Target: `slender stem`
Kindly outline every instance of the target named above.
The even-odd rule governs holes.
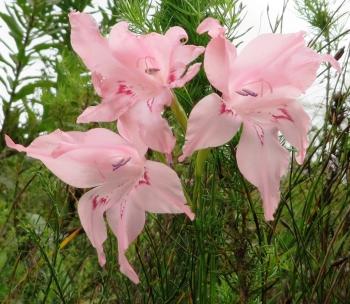
[[[187,127],[187,117],[186,113],[181,105],[178,100],[175,93],[173,93],[173,101],[171,105],[171,109],[173,113],[185,134]]]

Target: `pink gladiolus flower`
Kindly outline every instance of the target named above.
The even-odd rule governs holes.
[[[278,139],[278,131],[282,132],[288,142],[298,149],[297,160],[299,164],[303,162],[308,143],[307,134],[310,123],[310,119],[302,107],[295,99],[311,85],[316,78],[316,72],[321,62],[326,61],[330,62],[335,68],[340,69],[337,61],[329,55],[321,55],[306,47],[304,42],[303,33],[287,34],[263,34],[252,41],[237,55],[236,48],[224,37],[224,30],[217,20],[208,17],[199,25],[197,32],[201,34],[207,32],[212,38],[205,51],[204,68],[210,83],[218,90],[222,92],[222,96],[211,94],[202,99],[193,109],[189,118],[186,139],[181,160],[190,155],[197,150],[209,147],[216,147],[228,142],[243,125],[243,131],[237,149],[237,162],[241,173],[261,192],[266,220],[272,220],[280,199],[279,186],[281,178],[287,170],[289,155],[286,149],[281,146]]]
[[[142,154],[114,132],[101,128],[97,128],[86,132],[63,132],[59,130],[49,134],[38,137],[27,147],[15,143],[6,135],[6,142],[8,146],[21,152],[26,152],[28,156],[41,160],[49,170],[66,183],[75,187],[84,188],[95,187],[80,198],[78,205],[78,211],[81,223],[88,237],[98,254],[99,263],[103,266],[106,261],[103,248],[103,244],[107,237],[107,232],[104,220],[104,213],[111,229],[118,240],[118,246],[120,270],[135,283],[139,282],[138,277],[126,258],[125,253],[129,245],[141,232],[145,223],[145,212],[160,213],[185,213],[193,221],[194,215],[186,204],[180,181],[175,172],[165,165],[157,162],[146,160]]]
[[[163,35],[156,33],[137,35],[129,31],[127,22],[119,22],[112,29],[108,38],[102,36],[94,19],[88,14],[74,12],[69,14],[71,29],[71,39],[72,47],[81,58],[92,73],[92,78],[96,91],[102,98],[102,103],[96,106],[88,107],[78,118],[79,123],[111,121],[118,120],[118,131],[123,137],[140,146],[145,146],[164,153],[171,153],[175,143],[175,139],[167,122],[161,117],[165,106],[169,106],[173,98],[171,89],[183,86],[196,75],[200,68],[201,63],[189,64],[204,52],[204,48],[192,45],[184,45],[188,38],[186,32],[180,27],[172,27]]]

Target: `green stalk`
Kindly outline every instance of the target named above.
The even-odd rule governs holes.
[[[175,93],[173,93],[173,101],[171,105],[171,109],[173,113],[181,127],[184,133],[186,133],[187,125],[187,117],[186,113],[181,105],[178,100]]]
[[[205,161],[207,160],[210,150],[211,149],[206,149],[198,151],[195,163],[195,180],[193,196],[193,201],[196,206],[197,204],[197,200],[199,196],[199,190],[203,173],[204,171]]]

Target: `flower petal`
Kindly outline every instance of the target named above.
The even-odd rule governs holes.
[[[134,201],[129,197],[120,203],[113,206],[108,210],[106,214],[108,222],[113,232],[118,240],[118,258],[121,272],[127,276],[131,280],[136,284],[140,282],[138,276],[126,258],[125,253],[130,244],[133,242],[142,231],[145,224],[145,213],[143,209],[138,208]]]
[[[204,68],[208,79],[211,84],[225,95],[229,95],[229,80],[231,75],[232,65],[236,57],[236,49],[234,45],[230,42],[223,36],[217,36],[211,40],[208,44],[206,48],[204,59]]]
[[[273,220],[273,215],[280,201],[280,179],[285,173],[288,167],[289,154],[280,144],[277,137],[277,128],[265,128],[263,129],[259,126],[248,123],[244,123],[243,130],[237,149],[237,161],[240,171],[247,180],[257,187],[261,195],[263,201],[265,220]]]
[[[109,47],[108,42],[100,33],[98,26],[93,17],[86,13],[74,12],[69,13],[69,19],[71,26],[71,43],[74,50],[81,58],[90,71],[98,73],[106,77],[109,76],[114,77],[121,72],[120,65],[113,57]]]
[[[114,182],[110,182],[103,185],[104,186],[97,187],[85,193],[80,199],[78,205],[78,213],[83,228],[93,246],[96,248],[101,266],[103,266],[106,262],[103,250],[103,244],[107,237],[107,234],[104,219],[104,213],[109,210],[112,206],[119,205],[121,200],[129,193],[134,186],[134,181],[127,180],[118,183]]]
[[[106,210],[110,204],[110,202],[106,203],[102,203],[105,199],[109,200],[108,195],[107,198],[103,192],[102,187],[98,187],[87,192],[80,198],[78,205],[78,212],[81,224],[86,233],[86,234],[94,248],[96,249],[98,255],[98,259],[101,266],[105,266],[106,260],[103,248],[103,244],[107,237],[107,233],[103,215]]]
[[[129,26],[127,22],[122,21],[114,25],[111,30],[108,38],[108,42],[109,46],[113,52],[113,56],[119,60],[117,61],[123,62],[127,66],[128,66],[132,69],[137,69],[137,59],[144,56],[145,50],[141,48],[141,42],[134,33],[129,31]]]
[[[182,87],[194,77],[196,76],[200,69],[201,65],[201,63],[195,63],[188,68],[185,74],[184,74],[179,78],[172,82],[170,86],[173,88],[177,88]]]
[[[308,140],[307,135],[310,128],[310,118],[303,108],[301,104],[296,101],[290,101],[286,106],[279,109],[281,111],[281,115],[275,115],[278,129],[282,132],[288,142],[298,150],[296,157],[297,163],[302,164],[303,163],[308,145]]]
[[[124,64],[132,73],[129,72],[126,79],[133,87],[139,98],[148,98],[158,94],[162,88],[162,83],[166,82],[169,74],[170,63],[169,59],[174,46],[173,44],[178,42],[172,42],[164,36],[157,33],[151,33],[144,35],[137,35],[129,31],[127,22],[119,22],[113,27],[109,36],[109,45],[113,52],[114,57]]]
[[[163,106],[159,104],[158,99],[157,98],[147,101],[141,101],[136,104],[127,112],[120,117],[117,124],[119,133],[125,138],[136,145],[141,149],[146,146],[154,150],[164,153],[171,153],[172,150],[175,144],[175,139],[169,126],[166,120],[162,117],[161,113]],[[172,101],[170,99],[165,102]],[[165,98],[168,99],[170,95]]]
[[[107,102],[103,101],[103,102],[95,106],[90,106],[84,110],[82,114],[79,115],[77,119],[77,123],[103,122],[108,122],[115,121],[123,114],[127,111],[131,104],[130,97],[121,98]]]
[[[189,67],[187,66],[206,50],[202,47],[193,45],[180,45],[177,47],[175,47],[172,53],[171,60],[170,69],[168,77],[168,82],[171,87],[180,87],[184,86],[186,82],[190,81],[199,71],[201,65],[200,63],[196,63]]]
[[[210,147],[216,147],[224,144],[231,139],[240,127],[240,120],[232,111],[225,108],[225,104],[218,95],[212,94],[205,97],[195,105],[189,117],[185,144],[183,148],[183,154],[179,159],[180,161],[184,160],[187,156],[191,155],[194,151]]]
[[[213,38],[215,38],[220,35],[223,36],[225,31],[223,27],[221,25],[219,21],[211,17],[208,17],[201,22],[197,28],[197,33],[199,34],[203,34],[207,32],[208,32],[209,36]]]
[[[284,135],[289,143],[298,149],[299,153],[296,157],[297,162],[300,164],[303,162],[308,144],[307,135],[310,125],[310,118],[299,103],[295,100],[300,93],[292,87],[280,87],[273,91],[268,93],[261,97],[259,96],[255,97],[247,96],[245,97],[237,95],[234,100],[231,100],[231,107],[235,109],[240,116],[247,121],[254,121],[264,126],[277,127]]]
[[[180,180],[175,171],[162,163],[151,161],[146,161],[145,167],[144,180],[141,181],[131,195],[137,206],[143,210],[153,213],[184,213],[192,220],[194,219],[194,215],[190,208],[187,205]]]
[[[316,73],[321,62],[326,61],[331,62],[334,67],[339,68],[339,64],[333,59],[326,55],[320,55],[305,45],[303,32],[288,34],[263,34],[254,39],[244,47],[232,65],[232,72],[230,80],[230,91],[240,90],[252,83],[262,81],[268,84],[273,89],[283,86],[292,86],[303,92],[313,83],[316,78]]]
[[[183,28],[178,26],[173,26],[175,27],[171,27],[166,31],[165,36],[169,40],[174,42],[174,44],[181,44],[179,45],[186,43],[188,40],[188,36],[186,32]]]
[[[41,160],[49,170],[66,183],[75,187],[86,188],[100,185],[111,179],[131,179],[136,180],[141,173],[143,166],[143,160],[135,148],[131,146],[117,134],[107,129],[98,128],[83,132],[63,132],[58,130],[47,135],[39,136],[26,148],[20,145],[16,145],[8,136],[6,140],[9,146],[21,152],[26,152],[28,156]],[[123,162],[128,166],[123,166],[115,171],[113,165]],[[104,155],[103,159],[100,155]]]

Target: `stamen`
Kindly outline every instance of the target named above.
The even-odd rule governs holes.
[[[146,57],[140,58],[137,61],[137,67],[140,67],[140,62],[144,61],[143,62],[145,69],[144,68],[145,73],[152,75],[160,71],[160,69],[153,66],[157,66],[156,61],[153,57],[147,56]]]
[[[246,92],[239,91],[235,91],[236,93],[242,96],[248,96],[250,95]]]
[[[118,163],[114,164],[112,164],[113,170],[114,171],[115,171],[121,167],[127,164],[131,159],[131,157],[129,157],[129,158],[125,160],[125,159],[120,160]]]
[[[263,79],[259,79],[259,80],[251,82],[246,83],[243,85],[247,86],[248,85],[260,83],[261,85],[260,90],[260,94],[258,95],[263,96],[264,94],[264,85],[267,85],[271,94],[273,91],[272,85],[267,81]]]
[[[155,74],[155,73],[160,71],[160,69],[156,68],[147,68],[149,69],[145,69],[145,73],[152,75]]]
[[[242,89],[242,91],[253,97],[257,97],[259,95],[257,93],[251,90],[247,89]]]

